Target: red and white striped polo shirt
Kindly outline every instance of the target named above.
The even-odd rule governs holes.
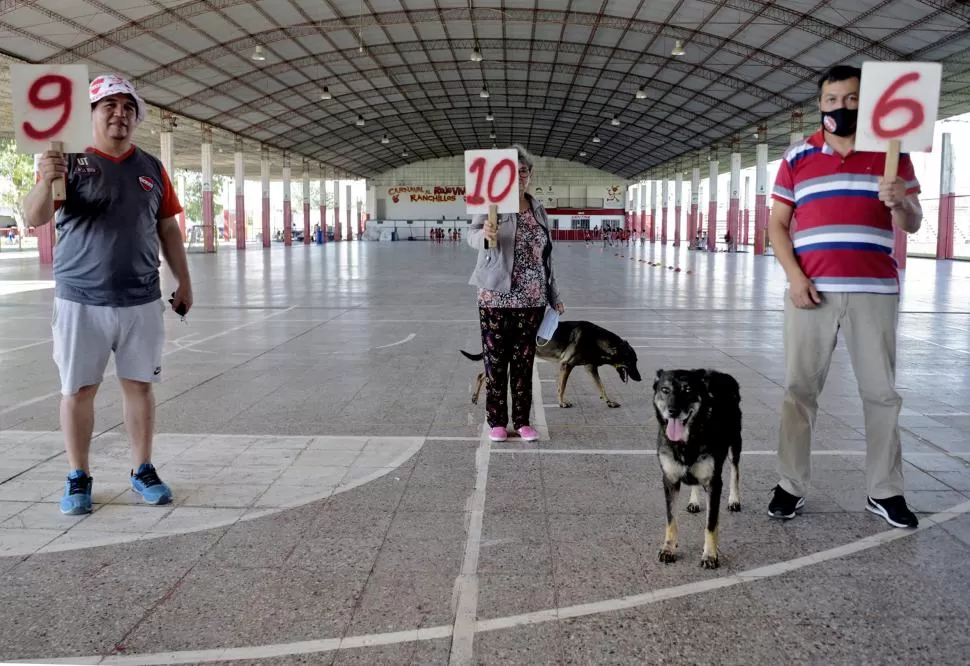
[[[885,153],[852,151],[844,158],[824,141],[824,133],[820,130],[787,151],[780,165],[772,195],[773,199],[794,206],[797,220],[793,241],[796,258],[806,276],[823,292],[860,292],[899,294],[897,265],[891,254],[895,243],[890,209],[878,199],[879,181],[884,171]],[[909,155],[901,154],[897,174],[905,181],[907,194],[918,194],[920,189]]]

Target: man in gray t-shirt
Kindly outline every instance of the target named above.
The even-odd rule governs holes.
[[[65,515],[91,512],[92,477],[88,463],[94,420],[95,397],[112,351],[124,398],[124,418],[132,449],[131,487],[149,504],[166,504],[172,500],[172,490],[160,480],[151,460],[155,405],[152,383],[160,381],[165,307],[160,288],[159,249],[179,282],[171,306],[183,315],[192,307],[193,295],[182,236],[176,217],[182,209],[168,175],[159,160],[131,143],[135,127],[145,118],[145,106],[129,81],[113,75],[99,76],[90,84],[89,95],[92,106],[93,144],[85,153],[66,156],[51,151],[42,155],[38,163],[39,181],[25,200],[28,224],[38,228],[53,219],[59,235],[54,258],[55,293],[52,322],[55,360],[63,387],[60,417],[70,467],[60,508]],[[66,179],[66,200],[53,203],[51,183],[61,177]]]

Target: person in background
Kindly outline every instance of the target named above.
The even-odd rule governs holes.
[[[917,195],[920,188],[909,155],[900,155],[897,178],[884,179],[886,153],[855,151],[861,69],[839,65],[824,73],[817,86],[822,128],[788,150],[781,162],[774,187],[769,232],[772,247],[788,278],[785,306],[784,341],[786,361],[785,397],[782,404],[778,456],[780,478],[768,507],[769,516],[790,520],[804,504],[810,478],[811,449],[818,404],[841,329],[863,402],[867,446],[866,465],[866,508],[896,527],[917,527],[918,521],[903,497],[902,453],[898,419],[903,401],[895,389],[899,281],[896,263],[891,254],[894,244],[894,228],[911,235],[921,228],[922,212]],[[789,234],[793,214],[797,214],[797,230],[792,238]]]
[[[512,393],[511,419],[514,431],[525,441],[537,441],[540,434],[529,424],[532,401],[532,375],[537,335],[547,304],[561,314],[565,309],[554,277],[552,255],[553,247],[546,212],[542,204],[527,192],[534,169],[534,158],[521,146],[515,145],[518,154],[519,204],[517,213],[500,215],[496,224],[481,215],[474,219],[469,230],[467,242],[478,251],[477,265],[468,283],[478,287],[478,304],[486,378],[486,411],[490,440],[498,442],[508,439],[508,414],[507,394]]]
[[[172,299],[172,308],[184,315],[193,305],[193,293],[182,236],[176,216],[183,210],[161,161],[132,144],[134,129],[145,117],[147,108],[128,80],[111,75],[96,78],[89,87],[94,145],[82,154],[65,156],[55,152],[43,153],[38,162],[39,181],[25,199],[27,221],[35,228],[54,220],[58,233],[53,270],[55,286],[52,322],[54,360],[59,370],[62,395],[60,419],[70,469],[59,508],[63,514],[91,513],[93,478],[90,473],[89,456],[95,416],[95,398],[112,351],[122,391],[124,419],[130,443],[133,466],[130,476],[131,488],[150,504],[167,504],[174,493],[160,479],[152,463],[155,405],[152,384],[161,380],[165,305],[162,299],[158,255],[163,253],[178,283]],[[52,182],[62,177],[66,178],[66,199],[56,207],[52,199]]]

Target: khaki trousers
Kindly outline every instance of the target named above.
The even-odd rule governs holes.
[[[792,304],[786,290],[785,299],[784,342],[786,362],[786,388],[782,409],[778,456],[778,464],[782,489],[801,498],[807,494],[810,480],[811,447],[818,408],[817,399],[824,386],[839,331],[843,333],[863,404],[867,445],[866,480],[868,494],[876,500],[903,494],[902,461],[898,421],[902,400],[895,390],[896,337],[899,296],[865,293],[823,293],[821,304],[812,309],[799,309]]]

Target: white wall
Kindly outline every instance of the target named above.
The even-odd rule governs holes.
[[[464,218],[464,156],[430,160],[386,172],[375,177],[369,184],[374,187],[375,214],[381,208],[377,200],[384,199],[384,219],[440,219],[444,215],[446,219]],[[537,157],[530,190],[548,208],[562,206],[615,208],[619,211],[624,208],[624,192],[628,184],[625,180],[601,170],[561,159]],[[400,191],[402,187],[417,191]],[[398,201],[392,201],[396,193]]]

